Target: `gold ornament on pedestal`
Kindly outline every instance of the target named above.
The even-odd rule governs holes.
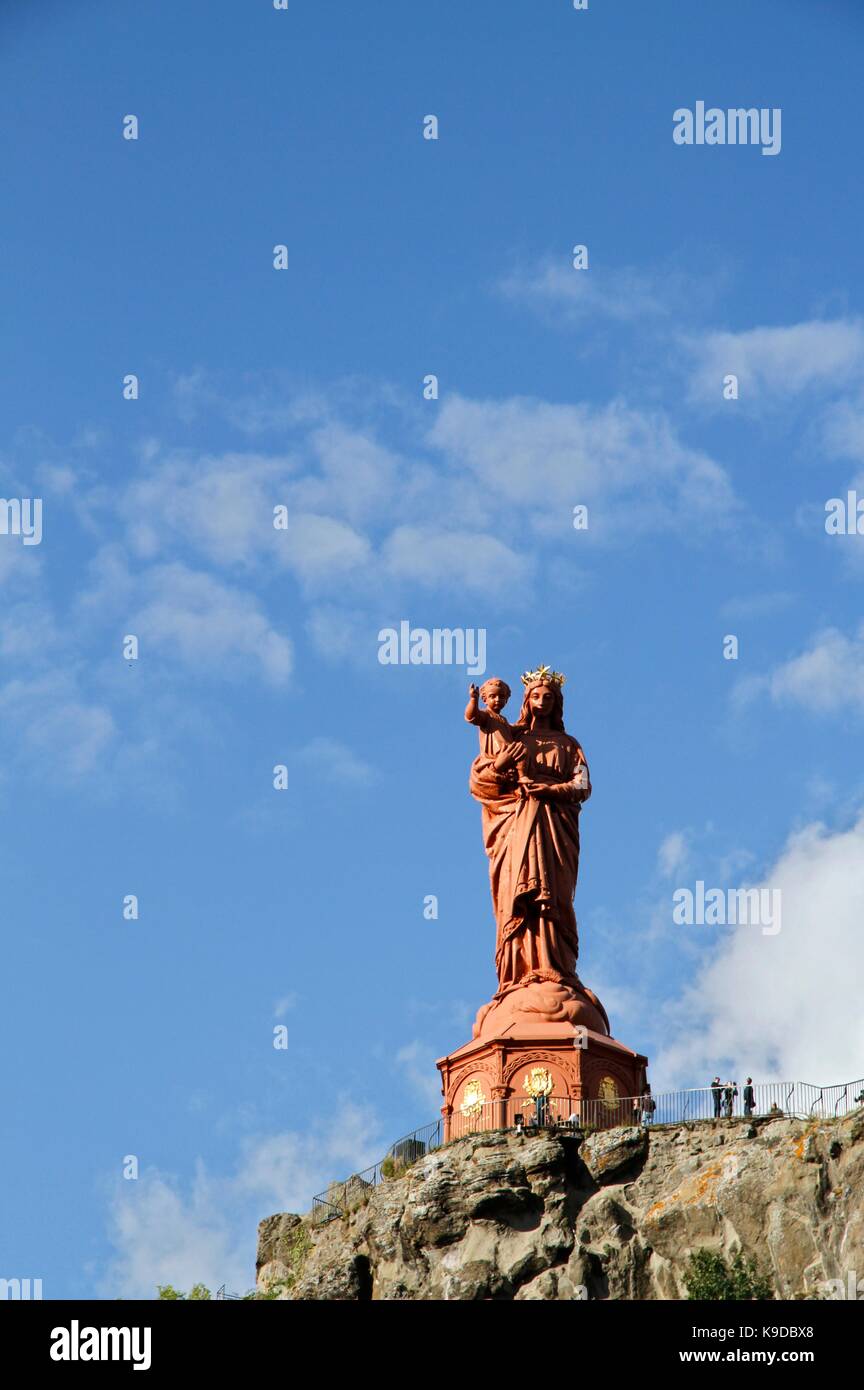
[[[523,1088],[532,1099],[551,1095],[554,1083],[551,1073],[546,1069],[539,1067],[534,1067],[527,1073],[523,1083]]]
[[[463,1093],[463,1099],[460,1108],[461,1114],[467,1118],[475,1118],[482,1112],[483,1106],[487,1103],[487,1098],[479,1081],[471,1081],[466,1086]]]

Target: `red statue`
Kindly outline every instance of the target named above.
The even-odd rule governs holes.
[[[496,922],[496,967],[499,986],[493,1000],[478,1011],[473,1037],[503,1035],[515,1024],[570,1023],[609,1036],[608,1016],[596,996],[581,983],[575,970],[579,941],[573,905],[579,866],[579,815],[592,790],[586,759],[578,741],[566,733],[563,721],[563,676],[544,666],[521,677],[526,690],[519,719],[511,726],[500,712],[511,692],[504,681],[487,680],[480,693],[472,684],[464,717],[479,727],[481,751],[471,768],[470,792],[482,805],[482,819]],[[477,696],[481,694],[488,708],[480,711]]]

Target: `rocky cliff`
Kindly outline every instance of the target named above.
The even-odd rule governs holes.
[[[826,1297],[825,1281],[846,1278],[851,1269],[864,1278],[864,1110],[835,1122],[806,1122],[790,1119],[705,1122],[659,1129],[621,1128],[583,1137],[550,1130],[535,1136],[502,1130],[461,1139],[423,1157],[403,1173],[372,1189],[348,1188],[347,1214],[320,1227],[289,1213],[269,1217],[259,1226],[258,1289],[295,1300],[676,1299],[687,1297],[682,1280],[689,1252],[700,1248],[755,1257],[779,1298]]]

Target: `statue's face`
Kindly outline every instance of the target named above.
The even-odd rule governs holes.
[[[547,715],[551,713],[554,703],[554,695],[550,685],[540,683],[531,687],[529,693],[529,708],[536,714]]]
[[[487,707],[497,713],[506,703],[506,698],[503,685],[499,682],[492,682],[485,684],[481,692]]]

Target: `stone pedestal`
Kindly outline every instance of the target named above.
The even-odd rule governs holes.
[[[601,1128],[634,1122],[633,1098],[644,1094],[648,1060],[603,1032],[565,1022],[518,1019],[501,1035],[489,1036],[486,1031],[438,1062],[444,1095],[444,1142],[478,1130],[513,1127],[519,1115],[525,1124],[567,1122],[575,1113],[583,1126]]]

